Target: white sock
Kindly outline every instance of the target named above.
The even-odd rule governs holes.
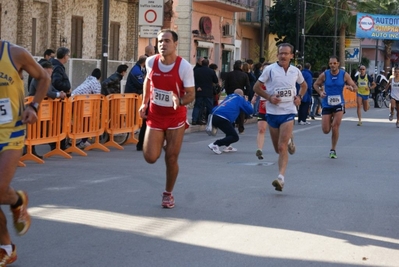
[[[284,182],[284,176],[281,174],[279,174],[278,177],[279,178]]]
[[[9,257],[10,255],[11,257],[12,251],[12,245],[1,245],[0,248],[5,250]]]

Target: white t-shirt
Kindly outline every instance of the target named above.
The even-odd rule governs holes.
[[[300,70],[296,67],[290,65],[286,73],[284,68],[278,65],[278,63],[273,63],[265,68],[262,73],[258,80],[266,85],[266,93],[270,95],[280,95],[281,102],[277,105],[273,104],[269,101],[266,102],[266,106],[267,114],[281,115],[292,114],[297,114],[297,109],[294,103],[294,98],[296,95],[296,83],[301,84],[305,81]]]
[[[395,100],[399,100],[399,82],[395,82],[394,78],[392,78],[391,83],[391,97],[395,99]]]
[[[190,63],[186,60],[183,57],[179,67],[179,74],[181,80],[182,80],[184,88],[190,87],[194,87],[195,85],[194,77],[192,67]],[[168,65],[161,64],[163,63],[159,59],[158,66],[161,72],[168,72],[172,70],[175,64],[175,63]],[[151,72],[154,62],[156,55],[149,57],[146,61],[146,65],[147,75]]]

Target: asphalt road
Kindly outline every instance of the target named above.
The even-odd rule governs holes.
[[[394,122],[388,122],[388,110],[371,108],[364,116],[363,125],[358,128],[355,109],[348,110],[342,122],[336,160],[328,157],[331,135],[322,134],[319,119],[306,126],[295,125],[296,154],[290,157],[283,192],[276,192],[271,183],[278,175],[277,156],[272,149],[268,132],[264,149],[265,160],[260,161],[255,157],[257,124],[247,124],[245,133],[235,145],[237,152],[216,155],[206,146],[216,138],[208,136],[203,132],[186,133],[180,159],[180,173],[174,192],[177,206],[171,210],[161,209],[161,197],[165,181],[164,155],[153,165],[147,164],[134,145],[127,145],[123,151],[113,149],[109,152],[89,151],[87,157],[75,156],[70,160],[59,157],[47,159],[44,165],[28,162],[26,167],[18,168],[12,186],[29,192],[32,227],[24,237],[13,236],[13,241],[17,246],[19,258],[13,266],[35,267],[176,266],[180,267],[211,266],[399,266],[399,203],[398,199],[399,177],[399,131]],[[48,151],[48,146],[40,146],[36,149],[42,154]],[[10,229],[11,216],[7,213]]]

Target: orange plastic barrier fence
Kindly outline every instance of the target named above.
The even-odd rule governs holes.
[[[27,125],[27,134],[25,142],[27,149],[27,153],[21,157],[20,161],[32,160],[38,163],[44,163],[43,160],[32,154],[32,146],[35,145],[47,144],[52,142],[56,142],[56,148],[42,156],[46,158],[56,155],[62,156],[65,158],[72,158],[70,155],[61,149],[60,141],[66,138],[66,121],[64,118],[66,115],[66,105],[65,101],[46,99],[41,102],[38,112],[38,119],[36,123]],[[33,99],[33,97],[29,97],[24,99],[26,103],[30,103]]]
[[[350,90],[344,89],[344,93],[343,91],[345,103],[345,108],[353,108],[357,106],[357,97],[356,92],[351,92]]]
[[[141,123],[141,119],[139,115],[139,108],[141,104],[141,97],[136,94],[112,94],[107,96],[108,102],[108,112],[109,116],[106,122],[106,131],[109,135],[109,141],[104,144],[105,146],[110,147],[114,147],[118,149],[123,149],[123,147],[113,140],[116,134],[130,133],[130,137],[126,142],[126,144],[132,143],[135,144],[139,141],[134,137],[134,131],[138,129]]]
[[[67,129],[67,135],[71,140],[71,145],[65,152],[76,153],[82,156],[87,156],[87,153],[78,148],[76,144],[77,139],[86,138],[95,138],[95,142],[89,146],[84,150],[99,149],[107,152],[111,151],[100,142],[100,137],[104,132],[106,119],[108,112],[107,101],[103,95],[95,94],[90,95],[78,95],[70,97],[67,101],[67,119],[68,124]]]

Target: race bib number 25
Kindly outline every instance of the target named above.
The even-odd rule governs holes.
[[[12,115],[11,102],[9,98],[4,98],[0,99],[0,124],[4,124],[12,122]]]
[[[154,87],[153,93],[153,97],[152,102],[157,105],[159,106],[168,107],[173,107],[173,92],[171,91],[167,91],[155,88]]]

